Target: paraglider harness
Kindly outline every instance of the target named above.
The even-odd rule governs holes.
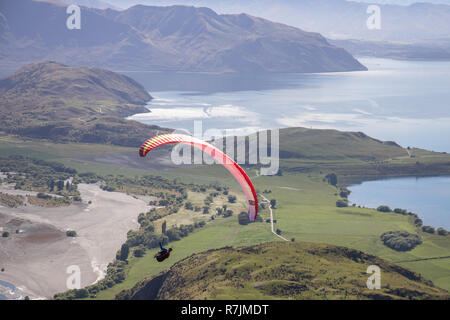
[[[170,255],[171,250],[172,252],[172,248],[167,249],[163,247],[162,246],[161,242],[160,245],[161,251],[159,252],[154,256],[158,262],[161,262],[168,258]]]

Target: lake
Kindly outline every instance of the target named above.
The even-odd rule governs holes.
[[[404,146],[419,147],[442,152],[450,152],[450,69],[450,62],[398,61],[374,58],[358,58],[362,63],[368,67],[370,71],[336,73],[248,75],[226,74],[222,75],[182,73],[134,72],[124,73],[144,85],[155,98],[148,106],[152,113],[136,115],[131,118],[142,122],[192,131],[194,120],[202,120],[204,129],[231,129],[227,134],[241,134],[253,132],[257,130],[298,126],[316,128],[331,128],[340,130],[361,131],[381,140],[393,140]]]
[[[392,209],[397,208],[401,208],[418,214],[423,221],[425,225],[430,225],[436,228],[442,227],[450,231],[450,177],[423,177],[417,178],[399,178],[371,181],[364,182],[360,184],[348,187],[352,191],[349,197],[349,201],[365,207],[376,208],[380,205],[388,205]]]

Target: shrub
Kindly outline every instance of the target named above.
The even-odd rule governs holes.
[[[420,218],[416,217],[414,221],[415,226],[417,227],[421,227],[423,224],[423,222]]]
[[[390,207],[385,205],[382,205],[378,207],[377,210],[377,211],[382,212],[392,212],[391,208]]]
[[[336,201],[336,207],[340,207],[340,208],[344,207],[348,207],[348,201],[343,199],[340,199]]]
[[[224,218],[231,217],[233,215],[233,211],[231,210],[226,210],[226,211],[223,215]]]
[[[44,193],[38,193],[37,196],[37,198],[44,199],[44,200],[48,200],[52,199],[52,196],[49,195]]]
[[[75,298],[79,299],[88,297],[89,293],[88,290],[87,290],[83,288],[84,289],[76,289],[74,290],[74,294]]]
[[[449,232],[443,228],[438,228],[437,230],[437,234],[443,236],[447,236]]]
[[[423,226],[422,229],[422,231],[428,233],[433,234],[435,233],[435,229],[433,227],[429,226]]]
[[[134,250],[134,256],[137,257],[142,257],[144,254],[145,253],[145,249],[141,248],[138,248]]]
[[[408,213],[408,211],[404,209],[397,208],[392,212],[399,214],[407,215]]]
[[[228,201],[231,203],[235,203],[237,199],[237,197],[232,195],[229,195],[228,197]]]
[[[5,238],[9,237],[9,232],[5,231],[2,233],[2,237]]]
[[[340,192],[340,197],[344,198],[348,198],[349,193],[350,195],[350,190],[346,189],[341,189]]]
[[[263,219],[261,215],[257,215],[255,219],[255,222],[263,222]]]
[[[414,249],[418,245],[422,243],[421,239],[418,235],[409,233],[405,231],[390,231],[382,234],[381,237],[382,242],[388,247],[394,250],[399,251],[408,251]]]
[[[76,231],[71,230],[67,230],[69,231],[66,231],[66,236],[69,237],[76,237],[77,235]]]

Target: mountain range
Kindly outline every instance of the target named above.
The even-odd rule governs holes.
[[[434,3],[419,0],[412,4],[406,5],[379,3],[383,1],[369,1],[325,0],[279,0],[275,1],[267,0],[196,0],[195,4],[199,6],[207,6],[221,13],[237,13],[244,12],[297,27],[307,31],[318,32],[330,39],[352,39],[368,41],[401,41],[412,42],[435,39],[449,38],[450,32],[450,5]],[[367,12],[370,4],[376,4],[380,9],[381,29],[368,30],[366,22],[371,14]],[[183,4],[192,4],[191,0],[142,0],[142,2],[158,5]],[[127,3],[131,4],[139,1],[119,0],[116,4],[123,6]]]
[[[5,0],[0,7],[0,68],[22,65],[26,63],[41,60],[54,60],[66,64],[107,67],[114,70],[218,72],[328,72],[365,70],[367,69],[343,49],[330,44],[324,37],[318,34],[244,14],[228,14],[220,15],[210,9],[187,6],[158,7],[138,5],[122,11],[81,7],[81,29],[69,30],[66,26],[66,20],[69,16],[66,12],[66,5],[58,2],[40,2],[29,0]]]

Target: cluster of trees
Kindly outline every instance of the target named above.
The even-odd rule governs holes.
[[[243,210],[238,216],[238,223],[242,225],[247,225],[250,223],[251,223],[248,212],[244,212]],[[261,215],[257,215],[257,216],[254,222],[263,222]]]
[[[440,235],[442,236],[446,236],[450,233],[447,230],[441,227],[436,229],[434,227],[430,226],[422,226],[422,231],[427,233]]]
[[[68,182],[69,178],[77,175],[77,171],[56,162],[51,162],[17,155],[13,155],[8,157],[0,157],[0,165],[1,171],[7,173],[6,182],[14,184],[16,189],[41,192],[54,192],[59,195],[64,196],[81,198],[76,185]],[[9,174],[13,172],[16,174]]]
[[[1,192],[0,193],[0,203],[1,203],[9,207],[14,208],[18,207],[23,205],[24,203],[25,198],[23,196],[19,195],[15,195],[5,194]]]
[[[381,239],[384,244],[390,248],[397,251],[409,251],[413,249],[418,245],[422,244],[422,241],[418,235],[409,233],[405,231],[390,231],[382,234]]]

